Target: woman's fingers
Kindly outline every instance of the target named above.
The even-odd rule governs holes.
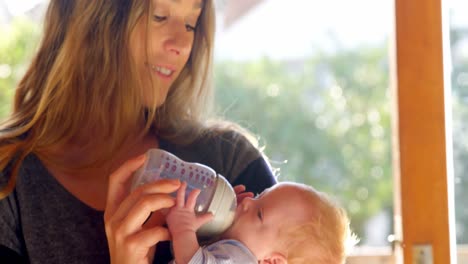
[[[105,214],[105,219],[106,219],[113,215],[115,211],[128,193],[128,186],[127,182],[133,173],[135,171],[144,164],[146,158],[145,154],[137,157],[126,162],[113,173],[109,176],[109,182]]]
[[[164,225],[166,222],[166,218],[164,213],[163,212],[164,209],[156,211],[152,213],[151,213],[150,217],[147,219],[143,225],[143,229],[146,229],[151,228],[157,226],[164,226]]]
[[[130,235],[121,240],[113,240],[109,241],[111,257],[111,263],[153,263],[155,248],[155,246],[158,242],[168,240],[170,239],[170,234],[166,228],[159,226],[153,228],[144,230],[140,232]]]
[[[134,172],[144,164],[145,160],[145,156],[143,155],[126,162],[118,169],[110,175],[108,189],[106,209],[104,215],[105,226],[111,260],[124,263],[141,263],[141,261],[152,263],[156,244],[160,241],[171,239],[167,229],[163,227],[165,218],[162,214],[163,210],[174,206],[176,199],[169,194],[176,191],[180,186],[180,181],[166,179],[143,185],[130,192],[130,180]]]
[[[131,208],[126,217],[121,220],[116,220],[116,228],[120,234],[124,236],[135,232],[139,231],[152,212],[159,210],[163,208],[167,208],[172,207],[175,203],[173,198],[166,194],[152,194],[144,196]]]
[[[128,241],[130,248],[145,247],[149,249],[159,242],[162,241],[170,240],[170,235],[168,229],[161,226],[157,226],[157,227],[150,228],[137,233],[131,236],[129,236]],[[131,246],[134,245],[136,246]]]
[[[118,221],[126,217],[130,209],[140,200],[142,196],[159,193],[168,194],[173,192],[177,190],[180,185],[180,181],[176,180],[164,179],[163,180],[159,180],[155,182],[146,184],[138,187],[132,192],[131,192],[129,196],[123,200],[113,216],[114,221]]]

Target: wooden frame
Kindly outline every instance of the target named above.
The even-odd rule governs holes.
[[[447,172],[450,165],[451,142],[447,143],[446,116],[444,82],[444,56],[443,10],[441,0],[395,0],[395,67],[394,90],[395,94],[394,133],[395,209],[396,237],[400,240],[396,248],[396,263],[413,263],[413,247],[419,244],[428,244],[432,246],[433,263],[456,263],[456,246],[453,228],[453,193],[449,193],[452,175]]]

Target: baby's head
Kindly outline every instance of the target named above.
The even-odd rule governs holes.
[[[346,244],[350,238],[349,221],[345,211],[325,194],[317,191],[310,187],[302,184],[282,182],[265,191],[254,199],[246,198],[238,206],[234,222],[222,237],[226,239],[235,239],[240,241],[248,247],[261,263],[324,263],[339,264],[344,263]]]

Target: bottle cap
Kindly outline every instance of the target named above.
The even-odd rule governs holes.
[[[207,211],[213,213],[214,217],[211,221],[199,228],[197,232],[197,236],[202,239],[209,238],[220,234],[226,230],[232,223],[234,219],[237,205],[237,200],[235,192],[231,186],[223,176],[218,174],[215,191],[212,199]]]

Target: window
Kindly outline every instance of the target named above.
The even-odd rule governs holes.
[[[351,2],[334,0],[325,2],[293,0],[285,2],[280,0],[246,1],[233,0],[223,2],[218,11],[218,26],[215,56],[215,75],[218,109],[226,117],[242,124],[257,135],[274,167],[278,168],[279,181],[291,180],[308,184],[337,197],[345,207],[350,215],[352,228],[361,241],[349,263],[382,263],[378,257],[372,260],[373,256],[390,256],[391,248],[387,238],[393,231],[393,195],[392,186],[390,101],[389,82],[389,41],[393,12],[392,0],[379,1],[363,0]]]
[[[465,13],[468,8],[466,1],[452,0],[450,3],[450,40],[452,71],[451,79],[452,97],[452,103],[453,155],[454,161],[455,195],[456,230],[458,250],[458,263],[468,263],[468,207],[464,204],[468,199],[466,190],[468,187],[468,165],[466,161],[468,160],[468,139],[466,132],[468,121],[468,36],[468,20]]]

